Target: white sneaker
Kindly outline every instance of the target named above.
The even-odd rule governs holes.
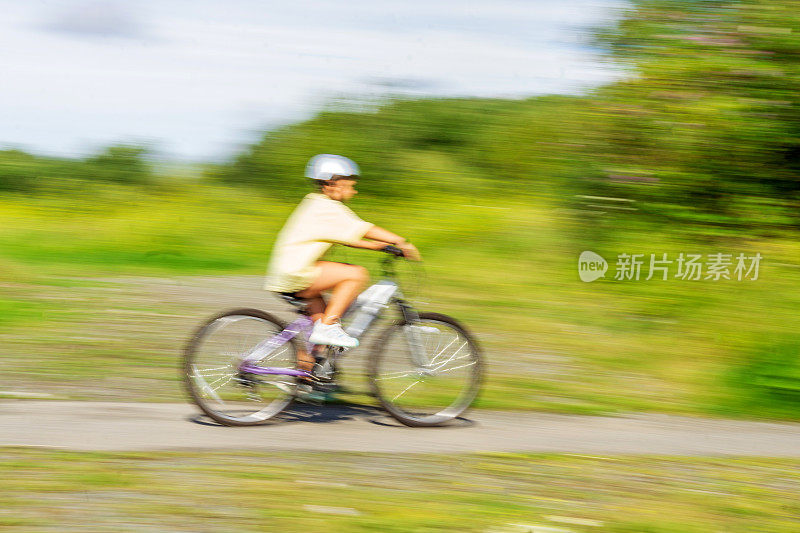
[[[339,323],[335,323],[331,325],[324,325],[321,320],[317,320],[311,333],[308,340],[313,344],[336,346],[350,348],[357,347],[359,344],[359,340],[346,334]]]

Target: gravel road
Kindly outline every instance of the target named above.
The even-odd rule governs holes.
[[[47,287],[47,297],[72,302],[83,310],[77,317],[53,313],[47,331],[12,331],[0,336],[5,352],[0,367],[8,384],[0,388],[0,446],[38,446],[80,450],[125,450],[218,449],[444,453],[480,451],[514,451],[598,454],[733,455],[800,457],[800,425],[641,414],[618,417],[593,417],[549,414],[473,411],[466,420],[445,428],[413,429],[401,426],[371,406],[342,405],[317,407],[297,404],[276,423],[252,428],[223,428],[201,417],[195,406],[184,403],[148,403],[134,400],[174,401],[183,395],[174,382],[161,379],[165,368],[171,369],[188,334],[204,316],[228,307],[264,307],[290,320],[292,309],[261,291],[261,276],[231,276],[227,277],[131,278],[95,280],[86,288],[83,284]],[[90,375],[76,382],[45,382],[30,367],[30,354],[36,354],[40,367],[51,373],[72,372],[72,361],[81,362],[85,350],[96,352],[101,345],[107,358],[92,364],[117,364],[117,352],[140,364],[124,374],[108,376]],[[541,379],[565,380],[576,379],[569,359],[562,355],[536,353],[513,356]],[[76,391],[89,400],[115,398],[117,402],[1,399],[8,388],[14,388],[10,397],[68,397]],[[363,368],[363,354],[347,358],[352,368]],[[625,384],[633,392],[653,383],[632,381]],[[502,353],[491,353],[489,363],[502,364]],[[37,287],[17,287],[31,292]]]
[[[605,455],[612,454],[707,455],[800,457],[800,424],[790,424],[693,418],[651,414],[620,417],[597,417],[566,415],[475,411],[468,413],[468,418],[449,427],[414,429],[399,425],[372,406],[344,405],[312,406],[297,403],[277,421],[263,426],[240,428],[221,427],[201,416],[194,406],[182,403],[135,403],[5,400],[0,403],[0,446],[30,446],[78,450],[117,451],[164,450],[289,450],[426,453],[452,453],[490,451],[507,452],[550,452]]]

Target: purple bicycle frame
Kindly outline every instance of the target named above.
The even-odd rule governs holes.
[[[313,323],[308,316],[302,315],[277,334],[261,342],[244,358],[239,367],[240,372],[263,375],[282,375],[302,377],[313,375],[309,372],[292,368],[270,367],[262,367],[252,363],[259,358],[252,355],[263,352],[265,356],[286,343],[302,332],[306,332],[313,327]],[[307,348],[307,352],[311,353],[311,344],[306,342]]]

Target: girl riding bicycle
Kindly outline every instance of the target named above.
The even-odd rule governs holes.
[[[359,174],[358,166],[349,159],[338,155],[320,154],[311,159],[306,168],[306,176],[315,182],[318,192],[307,195],[293,212],[280,232],[273,249],[265,289],[308,300],[307,310],[315,324],[308,340],[311,344],[350,347],[358,346],[358,340],[344,332],[338,320],[366,286],[369,279],[368,271],[362,266],[319,260],[333,244],[342,244],[350,247],[379,250],[391,245],[397,246],[408,259],[420,260],[420,255],[415,246],[396,234],[361,219],[343,204],[357,194],[355,187]],[[313,359],[302,353],[297,353],[301,368],[313,365]],[[329,301],[325,301],[321,295],[326,291],[331,291]]]
[[[280,414],[295,399],[311,399],[315,392],[336,391],[336,361],[343,347],[354,347],[386,307],[396,309],[395,319],[384,325],[371,347],[366,370],[371,393],[391,416],[405,425],[416,427],[443,425],[460,416],[471,404],[480,390],[482,371],[481,352],[472,335],[455,318],[436,312],[420,312],[402,295],[393,264],[400,256],[420,260],[418,249],[397,235],[362,220],[343,204],[356,194],[357,165],[343,157],[323,153],[311,159],[305,174],[317,184],[319,192],[307,195],[291,215],[279,235],[272,254],[266,288],[284,294],[291,303],[296,304],[301,315],[289,324],[259,309],[233,309],[214,316],[197,329],[185,349],[181,367],[188,394],[207,416],[219,423],[234,426],[260,425]],[[333,243],[388,252],[382,264],[384,277],[368,289],[373,295],[354,316],[346,334],[337,321],[364,288],[368,278],[364,267],[320,260]],[[335,347],[310,354],[306,352],[308,345]],[[327,303],[321,293],[332,291]]]

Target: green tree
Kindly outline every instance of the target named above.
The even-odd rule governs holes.
[[[150,150],[141,146],[123,144],[106,147],[101,153],[87,159],[83,170],[85,179],[97,180],[133,184],[142,184],[150,182],[153,177],[153,170],[147,159]]]
[[[653,210],[662,214],[740,224],[781,223],[797,211],[800,189],[800,3],[795,1],[765,1],[635,0],[616,26],[600,32],[599,40],[609,48],[613,58],[632,69],[630,80],[601,89],[591,111],[597,120],[592,143],[611,182],[616,178],[626,193],[652,204]]]
[[[0,152],[0,189],[8,191],[30,191],[35,185],[42,172],[42,166],[33,155],[17,150],[4,150]]]

